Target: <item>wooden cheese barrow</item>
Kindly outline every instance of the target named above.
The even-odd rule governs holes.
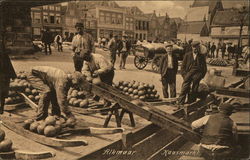
[[[168,131],[180,134],[186,139],[195,143],[199,143],[201,138],[201,136],[192,130],[189,123],[176,117],[172,115],[167,113],[161,114],[157,113],[156,108],[147,103],[137,100],[138,103],[135,104],[133,100],[129,97],[121,93],[120,91],[113,87],[103,83],[100,83],[98,86],[93,84],[86,81],[83,82],[83,83],[85,90],[101,97],[109,100],[118,104],[122,108],[139,116],[150,121],[155,124],[159,126],[168,130]]]

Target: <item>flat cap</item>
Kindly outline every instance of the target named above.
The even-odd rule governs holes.
[[[173,43],[171,42],[167,42],[166,44],[165,42],[165,47],[173,47]]]
[[[200,43],[199,41],[193,41],[192,44],[193,47],[195,47],[201,44]]]
[[[220,111],[223,111],[228,113],[232,113],[235,108],[234,106],[229,103],[221,103],[219,106]]]
[[[78,22],[75,24],[75,28],[78,27],[84,27],[83,24],[84,23]]]

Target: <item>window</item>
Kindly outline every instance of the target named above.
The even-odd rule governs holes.
[[[54,25],[55,21],[55,16],[50,16],[50,23],[53,23]]]
[[[48,23],[48,19],[49,19],[48,15],[43,15],[43,21],[46,23]]]
[[[111,14],[109,13],[104,14],[106,15],[105,19],[106,17],[105,23],[107,24],[111,24],[112,23],[111,20]]]
[[[35,12],[34,13],[33,22],[36,23],[41,23],[41,13]]]
[[[117,24],[122,24],[122,14],[118,14],[117,17]]]
[[[112,16],[112,22],[110,23],[115,24],[117,21],[116,16],[117,15],[113,13]]]
[[[133,23],[130,23],[130,29],[133,30],[134,28],[134,27]]]
[[[62,9],[58,6],[55,7],[56,11],[60,11]]]
[[[49,7],[50,10],[54,10],[56,8],[53,6],[49,6]]]
[[[142,34],[141,32],[140,35],[139,34],[140,37],[138,38],[142,40],[143,39]]]
[[[221,31],[224,32],[225,32],[225,27],[221,27]]]
[[[48,6],[46,5],[47,6],[43,6],[43,10],[48,10]]]
[[[129,27],[129,23],[126,23],[126,29],[131,29]]]
[[[60,16],[56,16],[56,24],[60,24],[61,22],[61,17]]]
[[[41,29],[39,28],[33,28],[33,35],[41,35]]]

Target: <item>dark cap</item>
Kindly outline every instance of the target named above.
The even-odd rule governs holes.
[[[78,22],[77,22],[75,26],[75,28],[78,27],[84,27],[83,24],[84,23]]]
[[[168,43],[165,43],[165,47],[173,47],[173,43],[170,42],[166,42]]]
[[[196,47],[200,45],[200,42],[198,41],[193,41],[192,44],[193,47]]]
[[[233,109],[234,111],[235,107],[229,103],[223,103],[219,105],[219,107],[220,111],[228,113],[233,113]]]

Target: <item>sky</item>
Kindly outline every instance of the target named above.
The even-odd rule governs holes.
[[[173,1],[115,1],[121,6],[136,6],[141,9],[144,13],[151,13],[155,10],[157,15],[162,15],[162,16],[166,14],[166,12],[168,13],[169,17],[173,18],[175,17],[179,17],[184,18],[190,5],[194,2],[192,1],[177,1],[171,0]]]

